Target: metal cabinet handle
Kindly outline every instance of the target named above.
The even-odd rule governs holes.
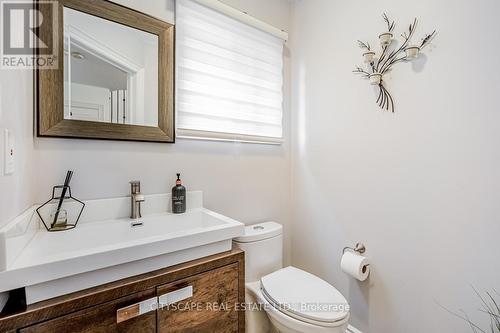
[[[122,308],[118,309],[116,313],[116,323],[120,323],[133,318],[137,317],[141,315],[152,311],[156,311],[157,307],[157,297],[156,297]]]
[[[166,306],[189,298],[193,296],[193,288],[192,286],[188,286],[181,289],[176,290],[159,296],[159,306]]]

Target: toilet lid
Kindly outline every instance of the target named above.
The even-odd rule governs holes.
[[[347,317],[349,313],[349,307],[347,302],[343,295],[335,288],[325,281],[309,273],[294,267],[289,266],[261,278],[261,287],[264,297],[276,308],[288,315],[300,320],[324,322],[329,323],[338,321]]]

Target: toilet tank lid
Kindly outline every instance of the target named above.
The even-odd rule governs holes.
[[[265,222],[256,224],[245,226],[243,235],[234,239],[234,242],[245,243],[263,240],[270,238],[275,237],[282,234],[282,225],[275,222]]]

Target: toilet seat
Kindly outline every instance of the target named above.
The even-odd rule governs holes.
[[[255,300],[261,307],[263,307],[274,327],[278,329],[279,332],[308,333],[345,333],[348,326],[349,316],[348,316],[342,320],[329,324],[321,323],[311,323],[296,319],[282,312],[270,304],[263,295],[259,281],[246,283],[246,290]],[[254,332],[262,332],[260,331],[251,331]]]
[[[261,294],[266,301],[278,311],[297,320],[319,326],[330,327],[344,324],[349,314],[349,307],[347,302],[343,295],[335,288],[325,281],[309,273],[294,267],[289,266],[272,273],[261,278],[260,284]]]

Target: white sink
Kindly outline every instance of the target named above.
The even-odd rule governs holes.
[[[0,292],[26,287],[26,295],[28,304],[108,282],[230,250],[232,238],[239,236],[243,231],[244,224],[201,207],[201,192],[188,192],[188,211],[183,214],[174,214],[167,212],[169,199],[169,195],[161,195],[147,196],[144,206],[145,216],[139,220],[144,225],[132,227],[130,218],[108,218],[126,214],[130,198],[105,199],[87,202],[86,212],[77,228],[62,232],[48,232],[40,227],[35,214],[27,212],[17,221],[0,230],[0,245],[3,249],[0,260]],[[106,220],[96,220],[98,215],[106,216]]]

